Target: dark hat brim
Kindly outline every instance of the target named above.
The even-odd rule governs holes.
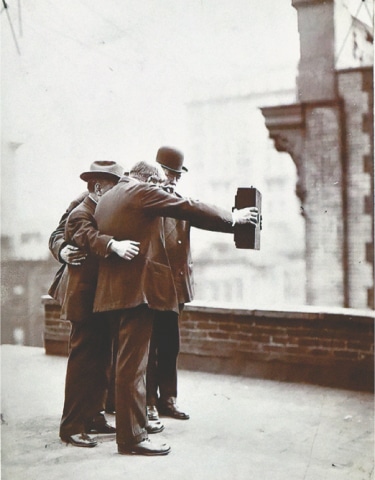
[[[168,170],[172,171],[176,173],[184,173],[188,172],[188,169],[184,166],[181,167],[181,170],[174,169],[170,167],[160,163],[161,162],[158,162],[162,167],[167,169]]]
[[[93,179],[100,178],[106,178],[112,180],[118,181],[121,177],[119,175],[105,171],[90,171],[86,172],[83,172],[80,176],[80,177],[83,181],[87,182]]]

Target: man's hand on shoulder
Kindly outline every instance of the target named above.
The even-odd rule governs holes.
[[[78,266],[82,264],[86,259],[87,255],[84,251],[80,250],[79,248],[72,245],[67,244],[60,250],[59,254],[62,261],[68,264]]]
[[[127,240],[118,241],[113,239],[110,243],[109,248],[110,251],[117,254],[120,257],[126,260],[132,260],[139,252],[139,247],[140,243],[135,241]]]

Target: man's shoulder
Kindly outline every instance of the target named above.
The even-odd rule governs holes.
[[[96,203],[88,196],[86,196],[86,198],[70,212],[68,219],[68,220],[81,218],[91,216],[93,216],[95,212]]]
[[[72,201],[66,211],[68,213],[69,213],[79,205],[87,198],[89,194],[88,191],[86,191],[82,193],[76,198]]]
[[[157,198],[165,196],[171,198],[170,194],[168,194],[159,186],[152,183],[148,183],[136,180],[130,177],[127,182],[122,181],[108,193],[112,192],[116,187],[126,190],[126,198],[124,194],[124,199],[127,200],[130,198],[136,198],[140,200],[143,198],[156,197]],[[116,196],[115,191],[112,195]]]

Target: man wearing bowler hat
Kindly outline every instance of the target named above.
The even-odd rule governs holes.
[[[189,415],[177,406],[177,361],[180,347],[179,316],[183,309],[185,303],[192,301],[194,293],[192,263],[190,247],[190,222],[167,217],[163,219],[165,245],[177,293],[179,308],[179,313],[172,311],[157,311],[155,317],[151,339],[146,381],[147,391],[147,412],[149,420],[157,420],[159,414],[177,419],[185,420],[189,419]],[[163,146],[157,151],[156,160],[162,167],[166,176],[164,189],[180,198],[182,197],[175,191],[176,186],[182,175],[189,170],[184,166],[184,154],[175,148]]]
[[[72,210],[66,220],[64,236],[65,241],[81,250],[86,257],[82,264],[69,264],[65,269],[67,276],[64,289],[60,288],[62,303],[62,318],[71,321],[70,350],[67,366],[64,407],[60,427],[60,437],[64,442],[80,447],[93,447],[98,443],[89,433],[115,433],[115,428],[108,424],[102,412],[108,385],[108,376],[111,360],[112,338],[110,323],[99,314],[93,314],[93,303],[96,286],[99,256],[107,257],[115,254],[125,260],[130,260],[139,252],[138,243],[125,240],[117,241],[110,235],[104,235],[98,232],[94,214],[97,204],[104,194],[116,184],[123,174],[123,168],[114,161],[96,161],[91,164],[89,171],[83,172],[79,177],[87,183],[88,194],[77,207]]]

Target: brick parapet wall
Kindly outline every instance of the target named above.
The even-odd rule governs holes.
[[[183,343],[183,351],[186,342],[186,351],[190,353],[214,352],[219,356],[228,356],[234,352],[247,352],[255,359],[260,359],[267,361],[275,359],[293,363],[303,361],[309,364],[320,364],[328,362],[334,364],[342,358],[349,358],[360,361],[372,360],[373,350],[373,340],[371,336],[371,326],[355,324],[356,338],[352,341],[353,322],[339,316],[341,321],[339,329],[335,317],[320,313],[308,314],[300,312],[296,315],[290,312],[249,311],[233,313],[224,312],[220,314],[217,310],[201,312],[195,308],[191,311],[186,309],[181,326],[181,332]],[[358,327],[363,331],[358,333]]]
[[[44,307],[44,327],[43,338],[46,354],[67,356],[69,350],[70,322],[60,319],[61,307],[55,300],[48,295],[44,295],[42,298],[42,303]]]
[[[190,368],[280,380],[309,382],[330,386],[368,390],[373,390],[374,361],[374,313],[370,311],[362,311],[353,309],[302,307],[295,310],[255,310],[209,307],[193,303],[185,307],[181,320],[181,343],[180,364],[185,368]]]
[[[186,305],[180,321],[181,345],[179,365],[183,368],[289,381],[300,381],[332,386],[364,390],[373,390],[374,362],[374,312],[335,308],[302,307],[297,309],[279,309],[275,310],[231,308],[217,305],[213,306],[201,305],[197,302]],[[58,304],[46,295],[43,299],[45,310],[45,347],[48,354],[66,355],[68,351],[69,323],[59,320],[60,308]]]

